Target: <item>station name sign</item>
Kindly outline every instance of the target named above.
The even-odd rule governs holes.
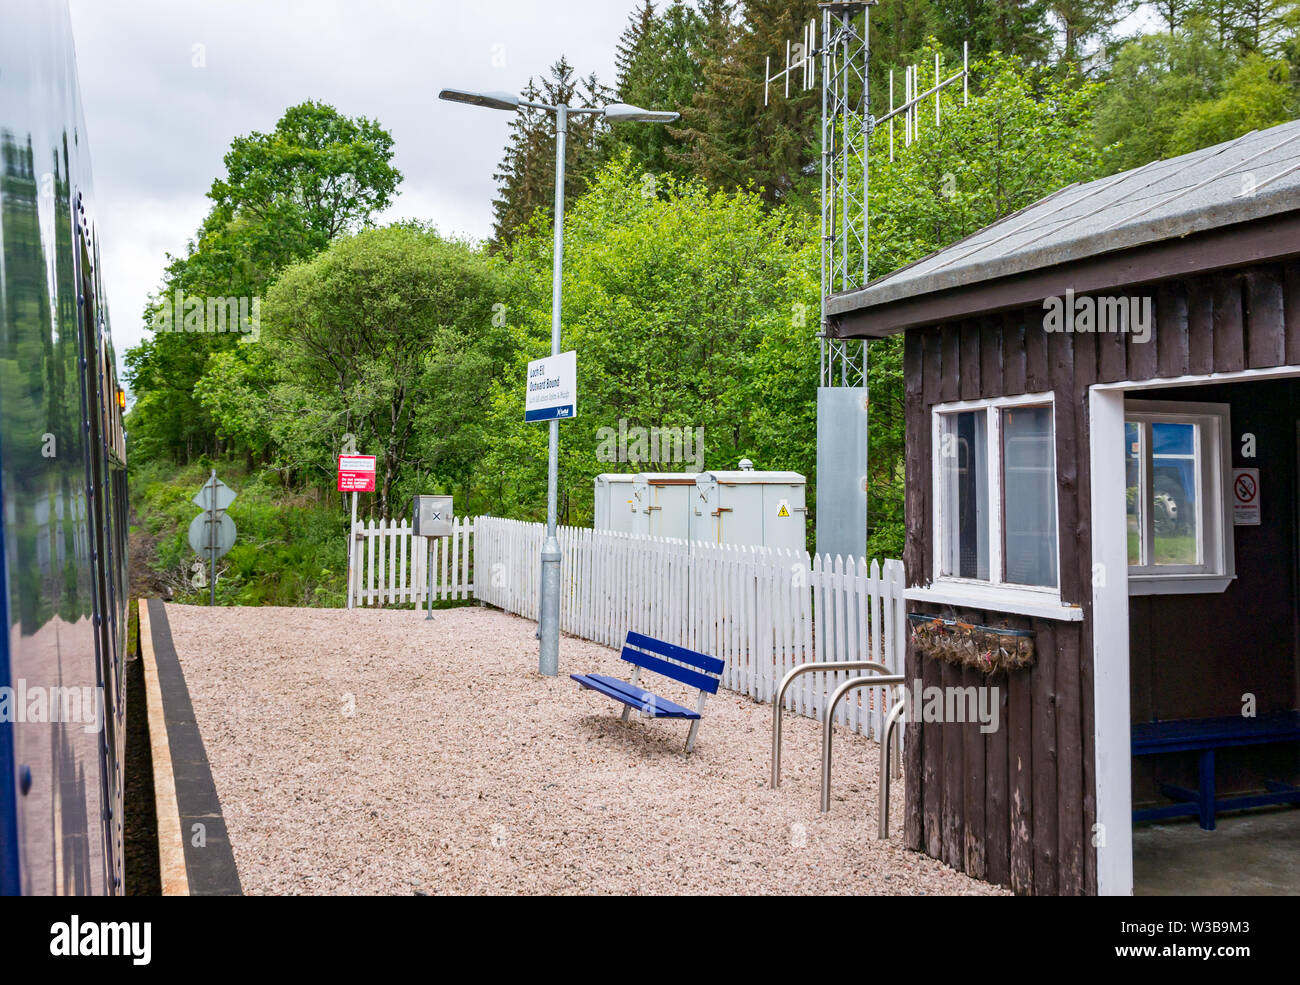
[[[572,418],[576,416],[576,350],[529,362],[526,386],[525,421],[530,422]]]

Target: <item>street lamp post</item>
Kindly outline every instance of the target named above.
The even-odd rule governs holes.
[[[615,103],[600,107],[571,107],[563,103],[552,105],[524,100],[513,94],[498,92],[482,93],[444,88],[439,95],[440,99],[513,112],[521,107],[539,109],[556,115],[556,165],[555,170],[551,356],[561,353],[561,332],[564,194],[568,116],[573,113],[603,116],[607,122],[671,122],[679,118],[676,112],[652,111],[621,103]],[[559,421],[551,418],[549,436],[546,538],[541,551],[541,600],[539,616],[539,672],[547,676],[557,676],[558,670],[560,571],[561,553],[557,535]]]

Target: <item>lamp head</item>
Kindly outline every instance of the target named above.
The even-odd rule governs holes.
[[[517,95],[505,92],[493,92],[481,93],[463,90],[446,88],[440,91],[439,98],[448,101],[464,103],[481,107],[509,111],[513,111],[518,108],[520,101]]]
[[[649,122],[668,123],[677,120],[679,116],[678,112],[646,110],[640,107],[622,103],[615,103],[605,106],[603,113],[605,119],[610,122]]]

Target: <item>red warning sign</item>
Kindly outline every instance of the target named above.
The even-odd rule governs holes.
[[[338,492],[373,492],[375,488],[376,457],[364,455],[340,455],[338,459]]]
[[[1260,525],[1260,481],[1258,468],[1240,468],[1233,471],[1233,525]]]

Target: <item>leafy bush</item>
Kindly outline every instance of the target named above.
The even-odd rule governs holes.
[[[236,605],[337,606],[346,605],[347,537],[348,515],[341,511],[336,501],[320,500],[313,494],[286,494],[278,483],[262,475],[245,473],[236,463],[216,463],[218,476],[239,494],[228,512],[239,532],[234,546],[218,563],[217,603]],[[209,595],[204,571],[205,588],[194,588],[196,558],[187,541],[189,524],[199,511],[190,500],[209,475],[212,465],[202,462],[177,468],[161,462],[131,469],[131,498],[148,539],[154,540],[154,555],[145,561],[180,603],[207,603]]]

